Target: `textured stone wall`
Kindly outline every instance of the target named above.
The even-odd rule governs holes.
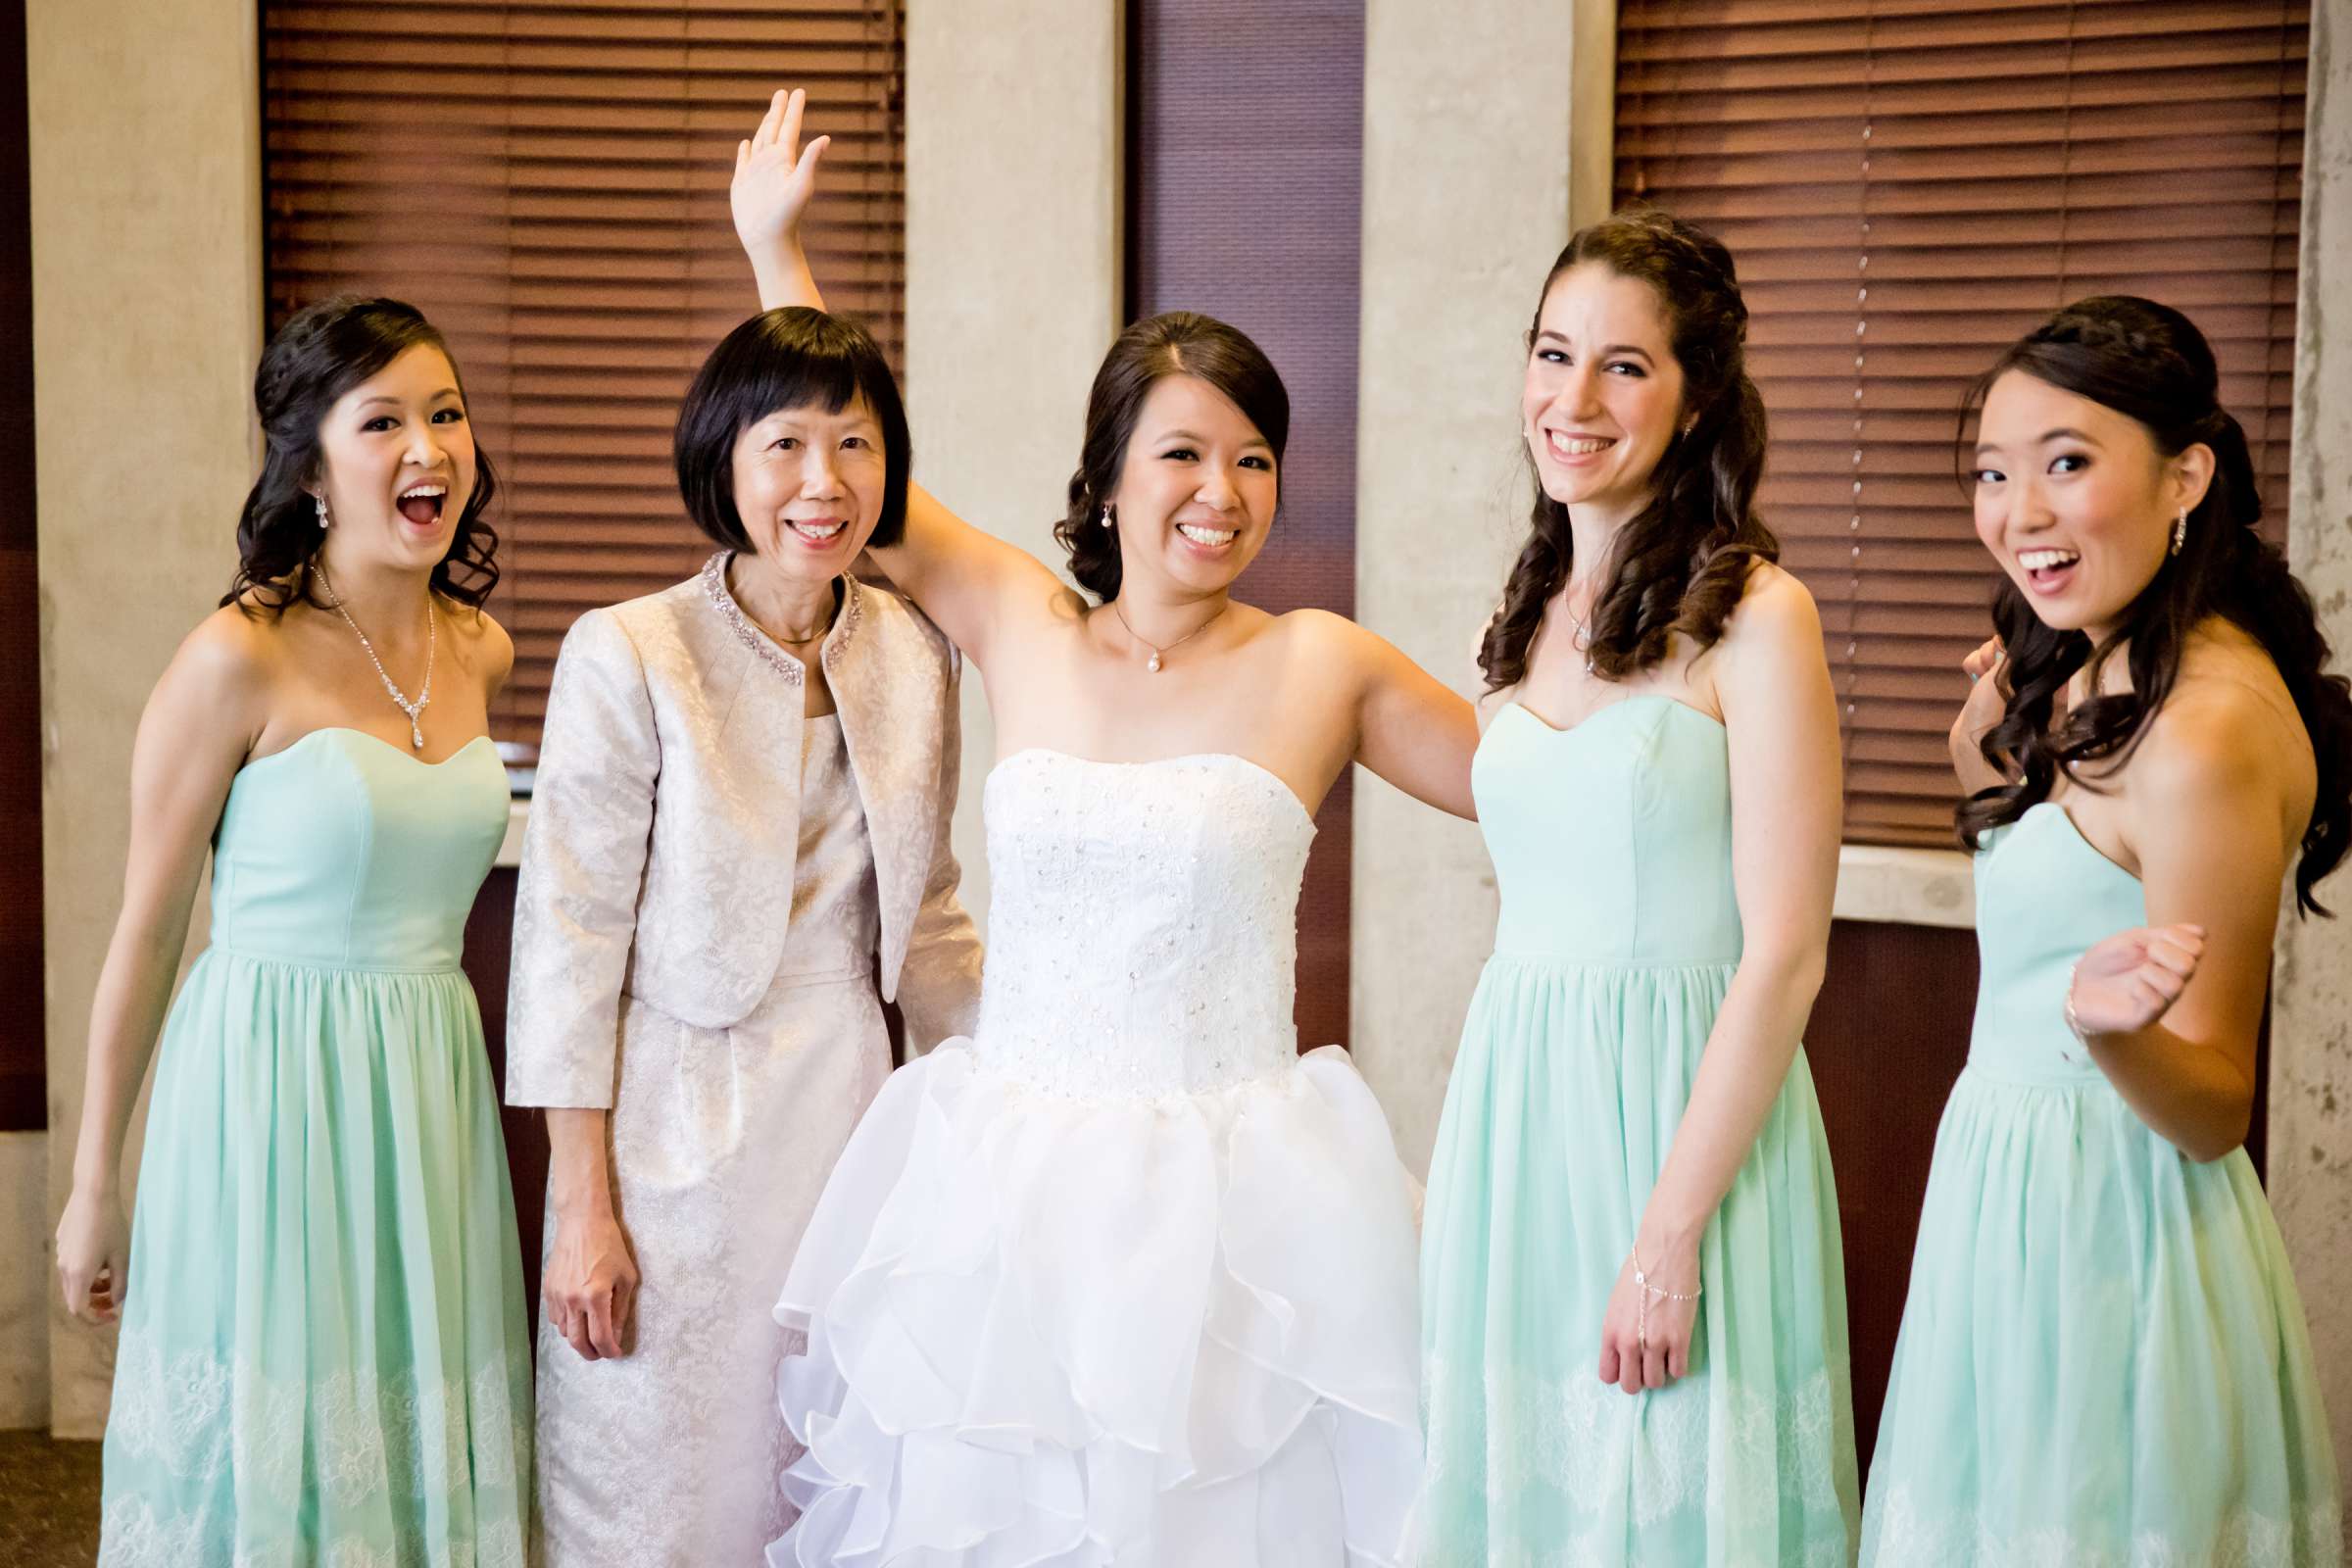
[[[2269,1188],[2306,1304],[2347,1494],[2352,1496],[2352,869],[2322,886],[2320,898],[2340,912],[2334,920],[2301,920],[2283,917],[2274,983]],[[2313,7],[2301,242],[2289,554],[2295,570],[2312,592],[2340,671],[2352,672],[2352,7],[2338,2]]]

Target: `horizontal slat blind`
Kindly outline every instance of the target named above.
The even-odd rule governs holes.
[[[1955,795],[1943,737],[1966,689],[1957,662],[1985,634],[1993,575],[1955,479],[1954,420],[1963,388],[2016,336],[2056,306],[2095,292],[2140,293],[2184,310],[2215,342],[2225,398],[2248,430],[2272,529],[2284,529],[2309,4],[2264,0],[1621,0],[1615,159],[1619,199],[1644,198],[1711,228],[1735,251],[1752,316],[1751,363],[1772,417],[1773,443],[1762,504],[1792,566],[1819,600],[1842,710],[1849,840],[1948,844]]]
[[[794,0],[782,5],[528,0],[314,0],[299,5],[265,0],[263,92],[269,313],[273,326],[306,302],[340,290],[390,294],[417,304],[448,335],[466,377],[478,438],[499,467],[502,586],[492,606],[516,640],[516,671],[492,724],[500,738],[536,743],[557,646],[578,613],[689,576],[710,547],[683,517],[668,456],[676,403],[705,353],[758,305],[725,203],[734,150],[776,86],[807,87],[811,127],[835,138],[826,160],[827,196],[808,238],[832,308],[862,318],[898,363],[904,279],[903,6],[896,0]]]

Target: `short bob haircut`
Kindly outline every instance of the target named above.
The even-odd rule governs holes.
[[[678,484],[688,514],[699,528],[722,547],[756,554],[735,505],[731,472],[735,443],[747,428],[777,412],[814,406],[835,414],[861,397],[881,428],[885,462],[885,490],[881,514],[869,543],[875,546],[895,545],[903,535],[911,453],[904,406],[893,372],[871,334],[849,319],[801,306],[765,311],[735,327],[708,356],[680,407],[672,449]]]

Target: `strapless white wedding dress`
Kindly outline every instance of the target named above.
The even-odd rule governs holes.
[[[1314,825],[1282,780],[1240,757],[1215,754],[1122,765],[1032,749],[999,762],[985,788],[993,906],[979,1027],[893,1074],[834,1169],[791,1269],[776,1315],[808,1338],[778,1378],[785,1421],[807,1449],[782,1477],[801,1521],[767,1550],[770,1564],[995,1568],[1356,1568],[1400,1560],[1421,1475],[1414,1192],[1372,1093],[1337,1047],[1298,1055],[1293,1018],[1297,899]]]

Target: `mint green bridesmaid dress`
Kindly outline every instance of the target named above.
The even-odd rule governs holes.
[[[508,791],[494,746],[479,738],[435,766],[362,731],[330,727],[244,767],[233,781],[215,841],[211,942],[186,977],[162,1038],[142,1164],[104,1462],[101,1565],[112,1568],[518,1568],[524,1551],[530,1378],[520,1262],[499,1118],[475,1000],[459,964],[465,919],[506,830]]]
[[[1425,1568],[1548,1564],[1594,1568],[1843,1568],[1852,1561],[1857,1504],[1842,1268],[1832,1165],[1802,1051],[1701,1242],[1702,1285],[1690,1376],[1633,1396],[1596,1378],[1602,1314],[1672,1140],[1743,945],[1733,882],[1728,740],[1718,721],[1665,696],[1635,695],[1561,732],[1513,703],[1496,712],[1476,755],[1474,789],[1501,898],[1495,948],[1472,1003],[1449,1084],[1430,1178],[1424,1233],[1423,1324],[1430,1468],[1422,1513]]]
[[[2071,1035],[2062,1008],[2074,962],[2099,939],[2147,923],[2140,883],[2082,840],[2063,807],[2045,801],[1991,835],[1976,860],[1981,981],[1970,1054],[1940,1121],[1892,1373],[1870,1478],[1863,1559],[1882,1568],[2332,1568],[2343,1556],[2336,1475],[2303,1313],[2274,1218],[2243,1148],[2208,1164],[2192,1161],[2139,1120]]]

